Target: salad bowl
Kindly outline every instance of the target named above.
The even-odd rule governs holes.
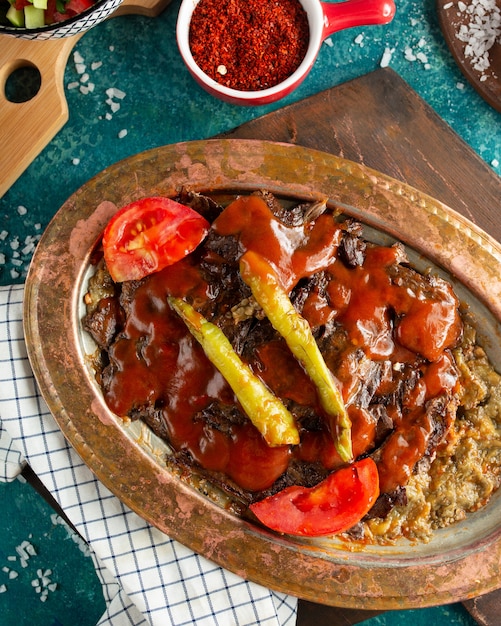
[[[27,28],[23,26],[16,26],[12,24],[5,18],[0,22],[0,35],[5,35],[28,40],[39,40],[58,39],[75,36],[83,33],[100,23],[108,17],[121,5],[123,0],[97,0],[92,5],[61,21],[43,25],[37,28]]]

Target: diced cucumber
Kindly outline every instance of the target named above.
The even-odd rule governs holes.
[[[44,14],[44,10],[36,7],[32,5],[28,5],[24,8],[25,18],[25,27],[31,29],[43,27],[45,24]]]
[[[8,10],[6,14],[7,18],[13,26],[20,27],[24,27],[25,23],[24,12],[23,10],[17,10],[12,4]]]
[[[39,9],[45,10],[46,8],[47,10],[47,0],[33,0],[33,6]]]

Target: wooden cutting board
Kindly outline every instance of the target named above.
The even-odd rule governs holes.
[[[4,194],[68,120],[69,113],[64,90],[64,74],[68,58],[74,46],[84,33],[69,37],[42,41],[21,39],[8,35],[0,35],[0,170],[0,198]],[[23,67],[34,67],[40,72],[41,86],[36,95],[25,102],[11,102],[7,98],[3,87],[13,72]],[[136,14],[152,17],[159,15],[172,0],[124,0],[121,6],[113,13],[112,17],[128,14]],[[43,124],[39,123],[43,112]]]
[[[386,68],[331,89],[247,123],[225,136],[239,138],[263,139],[287,142],[325,151],[364,164],[409,184],[433,196],[465,216],[501,242],[501,222],[499,216],[501,193],[501,178],[483,161],[473,151],[392,69]],[[331,626],[347,626],[364,620],[378,613],[321,606],[299,601],[297,626],[317,626],[322,623]],[[478,623],[484,626],[498,626],[501,622],[501,590],[463,603]]]

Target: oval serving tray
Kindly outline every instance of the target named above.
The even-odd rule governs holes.
[[[476,316],[482,341],[496,367],[501,370],[501,246],[494,239],[436,200],[404,184],[365,167],[328,154],[287,144],[228,139],[189,142],[153,149],[112,165],[92,179],[66,201],[49,225],[37,249],[27,279],[25,297],[25,333],[29,357],[42,394],[64,435],[96,476],[129,507],[160,530],[223,567],[260,584],[311,601],[336,606],[376,610],[414,608],[467,599],[498,588],[501,553],[501,492],[496,494],[486,507],[454,526],[437,532],[428,544],[411,544],[406,540],[391,546],[370,546],[353,550],[336,538],[308,540],[276,535],[240,518],[170,473],[162,460],[167,447],[146,433],[129,427],[106,408],[85,354],[92,350],[80,324],[91,254],[106,224],[118,207],[147,195],[174,195],[183,185],[199,192],[246,193],[262,187],[283,198],[313,199],[328,195],[330,204],[365,223],[368,239],[404,242],[416,268],[430,267],[448,277]]]

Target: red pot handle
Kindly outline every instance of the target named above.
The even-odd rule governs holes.
[[[347,0],[343,2],[320,2],[324,16],[323,38],[326,38],[335,32],[352,27],[371,25],[382,25],[391,22],[395,14],[396,8],[393,0]]]

